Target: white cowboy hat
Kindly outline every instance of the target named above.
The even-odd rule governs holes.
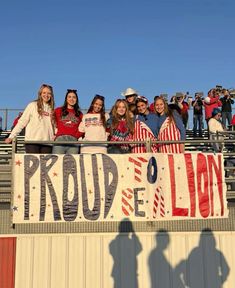
[[[131,88],[127,88],[124,92],[121,93],[121,95],[126,97],[132,95],[138,95],[137,91]]]

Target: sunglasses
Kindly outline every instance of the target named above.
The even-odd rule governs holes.
[[[103,101],[105,100],[105,97],[101,95],[97,94],[96,93],[95,97]]]
[[[47,84],[42,84],[42,86],[47,87],[51,89],[53,89],[53,87],[51,85]]]
[[[72,93],[70,92],[77,93],[77,90],[75,89],[67,89],[67,93]]]
[[[127,98],[136,97],[136,94],[131,94],[129,95],[124,96]]]

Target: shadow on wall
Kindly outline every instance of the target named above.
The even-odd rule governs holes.
[[[119,229],[119,233],[115,239],[110,243],[109,248],[110,254],[112,255],[114,264],[111,275],[114,281],[114,288],[138,288],[138,269],[137,256],[142,250],[142,246],[137,236],[136,235],[131,222],[127,217],[120,222]]]
[[[150,254],[148,263],[149,264],[151,283],[151,288],[192,288],[205,287],[222,288],[229,274],[229,267],[224,256],[216,247],[216,242],[213,233],[210,229],[206,229],[201,232],[199,243],[199,245],[192,250],[187,259],[181,261],[174,269],[167,260],[164,254],[164,250],[166,250],[170,243],[170,239],[167,231],[161,230],[156,234],[156,247]]]
[[[182,260],[173,268],[166,256],[167,252],[173,251],[170,247],[170,234],[165,230],[159,230],[156,234],[156,245],[149,255],[148,262],[151,288],[197,288],[201,287],[206,288],[222,288],[229,275],[230,269],[224,256],[216,247],[216,239],[211,229],[202,229],[200,236],[198,246],[192,249],[187,258]],[[113,241],[109,245],[109,251],[113,258],[113,266],[111,275],[114,282],[114,288],[138,288],[138,273],[144,280],[147,275],[141,275],[142,271],[138,271],[138,264],[137,257],[141,252],[143,248],[133,228],[131,221],[127,217],[120,222],[119,229],[119,233]],[[185,241],[182,245],[182,254],[185,252]],[[142,288],[148,288],[148,284],[146,286]],[[178,255],[181,252],[177,251]]]

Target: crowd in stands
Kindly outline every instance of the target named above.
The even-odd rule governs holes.
[[[168,140],[173,141],[181,140],[184,141],[186,137],[186,129],[188,124],[189,112],[189,108],[193,107],[193,133],[194,137],[202,137],[203,123],[203,110],[205,110],[205,117],[210,134],[213,135],[218,131],[223,131],[229,128],[235,121],[235,116],[232,120],[232,105],[234,102],[233,98],[229,90],[218,87],[212,89],[208,92],[207,97],[203,98],[203,93],[195,93],[195,99],[191,98],[188,93],[177,93],[168,102],[165,94],[154,97],[154,101],[150,104],[147,98],[140,95],[134,88],[128,88],[121,94],[123,98],[117,99],[109,114],[105,110],[105,97],[100,95],[95,95],[86,114],[81,112],[77,90],[73,89],[68,89],[62,106],[55,108],[53,87],[44,83],[39,89],[37,99],[28,104],[23,113],[19,115],[13,125],[11,133],[7,139],[5,139],[5,143],[11,143],[13,139],[25,129],[25,141],[35,141],[35,143],[27,143],[25,146],[26,153],[51,153],[55,154],[100,153],[142,153],[146,152],[146,145],[136,143],[136,141],[144,141],[147,139],[162,141],[158,144],[152,145],[152,152],[171,153],[184,153],[184,144],[180,143],[172,144],[163,143]],[[83,139],[86,141],[109,141],[109,144],[97,143],[85,143],[80,145],[71,143]],[[45,143],[37,143],[37,141],[55,141],[53,145]],[[127,140],[129,144],[123,143],[119,143]],[[216,151],[221,151],[218,146]],[[70,142],[65,145],[68,140]]]

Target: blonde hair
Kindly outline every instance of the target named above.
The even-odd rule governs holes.
[[[43,101],[41,97],[42,91],[44,88],[48,88],[49,89],[51,93],[51,97],[49,101],[48,100],[48,105],[50,106],[52,111],[54,111],[54,105],[55,107],[54,98],[53,87],[47,84],[42,84],[40,88],[39,89],[38,93],[38,97],[36,101],[37,103],[37,111],[40,117],[41,115],[42,117],[43,111]]]

